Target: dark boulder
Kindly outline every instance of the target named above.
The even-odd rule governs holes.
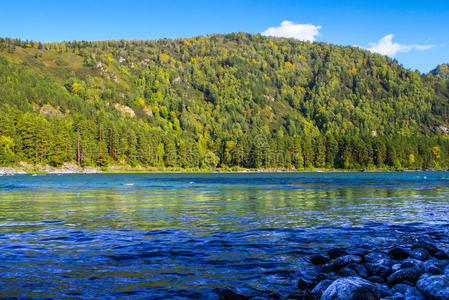
[[[343,277],[359,277],[358,273],[354,270],[350,268],[346,267],[344,267],[338,271],[338,274]]]
[[[347,255],[349,254],[346,249],[342,248],[332,248],[327,251],[327,254],[331,257],[329,258],[333,259],[337,258],[341,256]]]
[[[429,251],[423,248],[417,248],[413,250],[412,250],[410,254],[411,257],[419,260],[424,261],[428,260],[430,258],[430,254]]]
[[[357,255],[345,255],[335,259],[332,264],[334,268],[335,269],[339,269],[343,267],[352,263],[361,263],[363,258]]]
[[[318,283],[313,289],[310,293],[312,299],[320,299],[323,293],[333,282],[333,280],[329,280],[327,279]]]
[[[415,266],[407,268],[401,269],[393,273],[387,278],[387,282],[390,286],[407,281],[411,282],[412,283],[416,283],[416,282],[423,273],[424,272],[417,267]]]
[[[319,273],[314,276],[313,279],[312,279],[315,284],[317,284],[322,281],[326,279],[333,280],[337,279],[337,274],[333,272],[328,272],[330,273]]]
[[[435,264],[433,261],[429,260],[424,263],[424,269],[425,273],[428,273],[434,275],[438,275],[442,274],[442,273],[441,269],[437,266]]]
[[[305,278],[299,278],[297,284],[298,289],[302,290],[309,289],[313,288],[314,284],[312,280],[309,280]]]
[[[369,263],[374,263],[376,264],[380,262],[380,261],[384,261],[385,262],[387,260],[391,261],[391,257],[386,253],[382,252],[372,252],[365,255],[364,256],[364,262]]]
[[[285,297],[285,299],[292,300],[300,300],[307,299],[307,295],[305,291],[299,291],[291,293]]]
[[[417,283],[417,288],[423,295],[429,299],[444,300],[449,300],[449,277],[442,275],[434,275],[424,274]]]
[[[409,255],[409,252],[403,248],[398,247],[394,247],[396,248],[391,249],[388,253],[391,257],[395,259],[400,260],[406,259]]]
[[[401,264],[394,264],[391,269],[392,269],[392,272],[396,272],[397,270],[401,269]]]
[[[379,295],[381,298],[388,297],[393,295],[393,293],[390,288],[386,285],[385,284],[381,284],[375,283],[376,286],[378,290]]]
[[[366,268],[366,269],[369,275],[373,276],[379,276],[383,278],[386,278],[391,272],[391,260],[387,259],[389,260],[382,259],[376,263],[367,263],[362,265]]]
[[[449,259],[449,255],[445,252],[441,250],[436,251],[438,252],[433,253],[433,256],[438,259],[442,259],[445,260]]]
[[[368,278],[366,278],[370,281],[374,283],[385,284],[385,279],[381,277],[377,276],[372,276]]]
[[[427,250],[429,253],[433,255],[440,250],[435,244],[434,241],[428,238],[422,238],[413,244],[412,249],[422,248]]]
[[[407,258],[407,259],[403,261],[400,268],[403,269],[412,267],[416,267],[420,269],[420,270],[424,270],[424,262],[413,258]]]
[[[327,263],[331,260],[330,256],[329,256],[325,254],[317,254],[315,255],[311,255],[309,259],[312,264],[317,265],[322,265]]]
[[[368,273],[366,269],[363,265],[354,263],[352,263],[348,265],[347,264],[346,268],[349,268],[355,271],[358,275],[359,276],[363,278],[367,278],[368,277]]]
[[[222,300],[248,300],[250,297],[240,294],[228,288],[224,289],[219,292],[219,299]]]
[[[404,295],[398,292],[394,293],[394,295],[382,298],[382,300],[405,300]]]
[[[423,300],[425,299],[423,296],[416,288],[406,284],[396,284],[391,290],[395,293],[399,292],[399,293],[403,294],[405,299],[410,299]]]
[[[356,300],[362,299],[369,300],[380,299],[378,290],[376,285],[364,279],[357,277],[349,277],[345,278],[341,278],[336,280],[324,291],[322,295],[321,300]]]

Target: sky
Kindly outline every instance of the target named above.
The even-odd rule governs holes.
[[[403,66],[423,72],[427,72],[442,63],[449,63],[449,2],[437,0],[426,1],[352,1],[344,0],[334,1],[326,0],[304,1],[230,0],[186,1],[170,0],[160,1],[111,0],[107,1],[79,0],[52,1],[48,0],[0,0],[0,36],[40,41],[131,39],[150,39],[188,37],[216,33],[245,32],[296,38],[301,40],[320,41],[341,45],[357,46],[395,58]]]

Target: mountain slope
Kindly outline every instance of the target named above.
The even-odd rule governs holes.
[[[440,65],[439,65],[434,69],[429,72],[434,75],[445,79],[449,79],[449,64],[442,64]]]
[[[449,85],[447,81],[407,70],[393,60],[353,47],[345,47],[239,33],[171,40],[40,43],[0,38],[0,97],[2,105],[0,136],[9,137],[14,141],[8,147],[10,154],[3,164],[21,161],[58,165],[65,161],[74,161],[84,165],[106,165],[110,163],[124,163],[148,166],[191,167],[237,166],[250,167],[337,167],[341,168],[376,167],[434,167],[447,166],[446,138],[440,135],[449,124]],[[41,136],[45,137],[44,150],[34,146]],[[46,128],[47,132],[27,132],[27,128]]]

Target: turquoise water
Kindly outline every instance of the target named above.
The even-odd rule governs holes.
[[[449,172],[402,172],[393,173],[192,174],[97,174],[75,175],[20,175],[0,177],[0,297],[103,298],[196,298],[215,299],[219,288],[230,287],[244,292],[265,291],[289,292],[294,286],[296,273],[305,265],[303,257],[312,252],[336,245],[350,245],[381,244],[390,242],[404,231],[436,232],[443,236],[449,231]]]

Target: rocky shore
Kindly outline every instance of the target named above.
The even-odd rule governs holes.
[[[6,167],[0,167],[0,175],[10,175],[21,174],[36,173],[59,174],[82,174],[101,173],[102,171],[96,168],[92,167],[87,167],[83,168],[75,164],[68,163],[64,163],[62,166],[57,168],[46,165],[30,165],[22,162],[18,168]]]
[[[325,300],[338,299],[343,300],[368,299],[389,299],[393,300],[409,299],[428,299],[449,300],[449,256],[446,248],[441,247],[438,241],[428,235],[422,236],[416,236],[408,234],[400,237],[396,242],[387,247],[367,249],[332,248],[322,253],[314,254],[306,258],[308,266],[297,281],[297,289],[290,294],[283,296],[275,293],[260,295],[246,295],[240,294],[230,289],[220,290],[220,299],[228,300],[265,299],[316,299]]]

